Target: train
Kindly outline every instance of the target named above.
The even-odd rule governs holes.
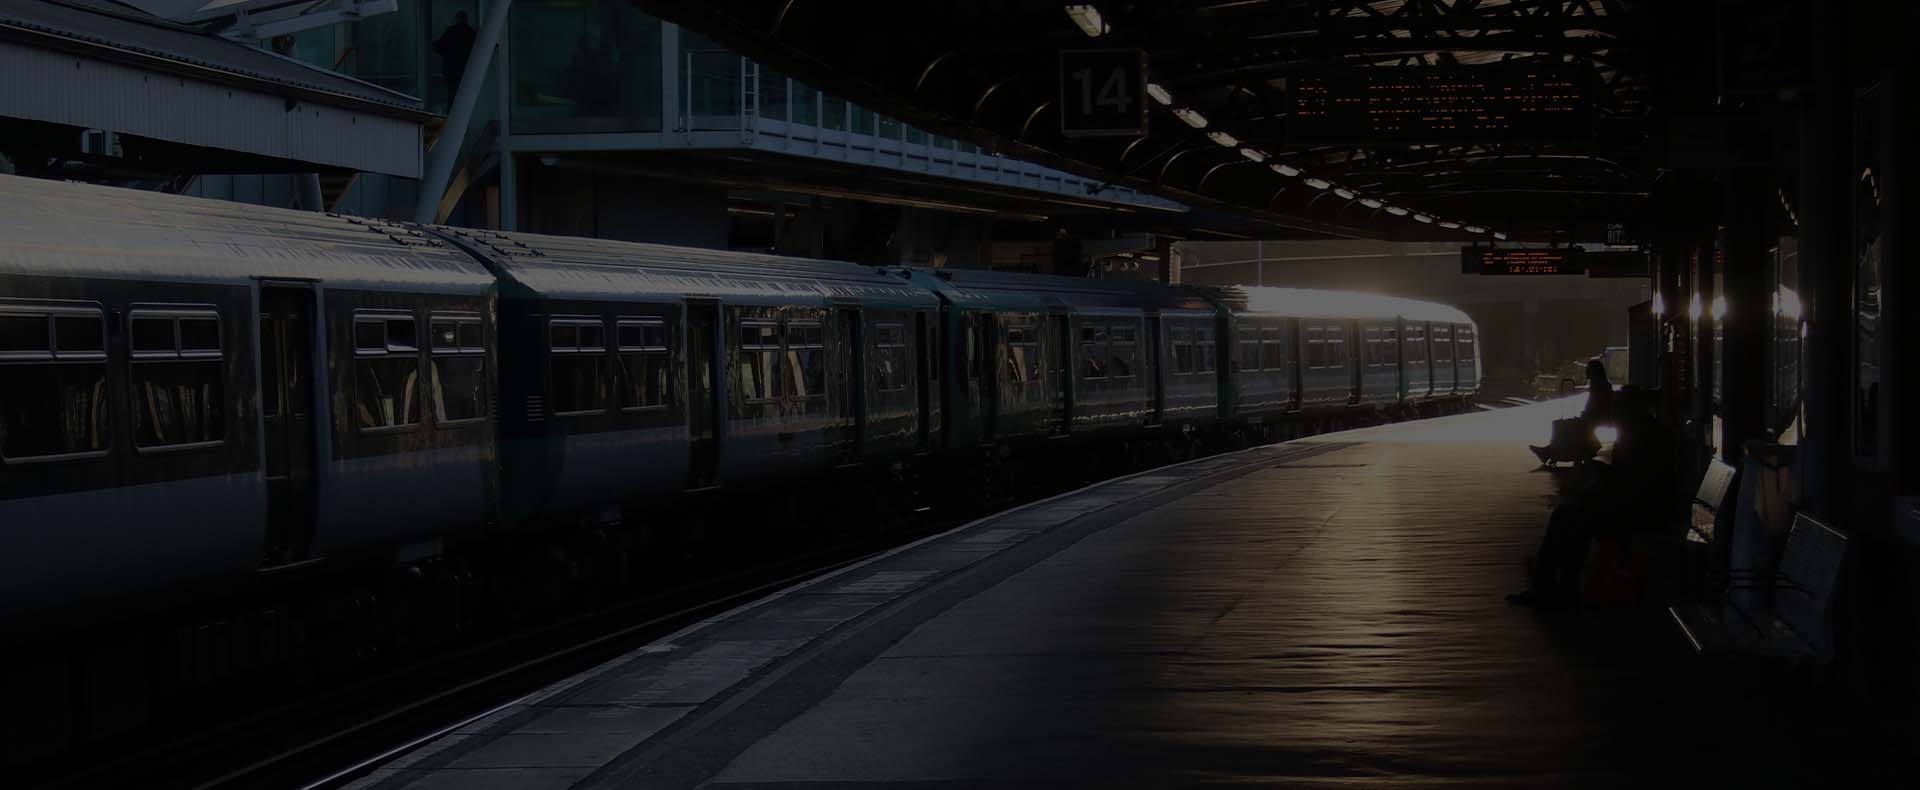
[[[507,535],[608,524],[640,528],[684,501],[755,498],[761,491],[830,490],[835,480],[959,479],[993,467],[1078,453],[1181,453],[1203,443],[1272,441],[1327,423],[1465,410],[1481,381],[1478,329],[1464,312],[1444,305],[1365,294],[1273,288],[1214,288],[1031,274],[838,262],[593,239],[410,224],[0,175],[0,626],[16,632],[135,607],[231,594],[259,580],[424,563]]]

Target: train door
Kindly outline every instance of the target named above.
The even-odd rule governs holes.
[[[1000,343],[998,337],[996,317],[993,313],[981,311],[973,314],[975,321],[971,328],[973,333],[972,348],[975,358],[970,364],[970,370],[975,380],[975,389],[978,393],[979,436],[983,444],[994,440],[999,413],[999,391],[997,385],[999,370],[998,352]]]
[[[844,432],[839,444],[838,461],[843,464],[857,462],[861,456],[862,444],[867,432],[866,382],[867,360],[861,310],[856,307],[842,307],[837,310],[838,326],[838,345],[844,350],[841,356],[843,374],[839,378],[839,393],[836,416]]]
[[[1046,384],[1050,403],[1050,435],[1065,435],[1070,432],[1072,415],[1071,366],[1072,339],[1070,315],[1061,309],[1046,314],[1046,328],[1041,332],[1042,354],[1048,379]]]
[[[938,346],[931,337],[927,311],[914,312],[915,387],[917,400],[916,448],[926,449],[929,442],[933,409],[939,396],[934,392],[938,385],[938,363],[935,350]]]
[[[263,568],[283,566],[308,560],[316,515],[315,458],[313,370],[313,291],[311,286],[265,286],[261,290],[258,333],[265,475],[268,502],[267,529],[262,558]]]
[[[1148,365],[1150,385],[1150,408],[1147,425],[1160,425],[1163,421],[1165,397],[1165,373],[1173,365],[1163,365],[1160,361],[1168,359],[1164,352],[1164,340],[1162,330],[1162,317],[1157,313],[1148,313],[1146,317],[1146,322],[1148,343],[1147,356],[1152,362]]]
[[[1336,326],[1336,332],[1341,333],[1338,346],[1341,350],[1341,360],[1349,374],[1349,387],[1347,401],[1348,405],[1356,405],[1361,402],[1364,361],[1361,347],[1363,340],[1358,321],[1346,321]]]
[[[689,300],[687,308],[687,350],[689,437],[690,466],[687,487],[692,490],[714,487],[718,484],[719,442],[719,415],[723,413],[721,363],[722,355],[719,348],[720,304],[714,300]]]

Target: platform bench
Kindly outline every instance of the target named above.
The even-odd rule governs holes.
[[[1696,653],[1740,653],[1798,661],[1826,662],[1832,658],[1831,605],[1848,546],[1847,536],[1806,513],[1797,514],[1777,569],[1768,583],[1746,581],[1733,585],[1727,602],[1686,604],[1669,607],[1668,612]]]

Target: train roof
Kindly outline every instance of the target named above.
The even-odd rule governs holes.
[[[1292,317],[1374,319],[1402,318],[1406,320],[1465,324],[1472,325],[1473,321],[1466,313],[1450,305],[1379,294],[1344,291],[1266,287],[1233,287],[1221,289],[1222,297],[1236,312],[1257,313]]]
[[[1076,278],[1067,276],[966,269],[936,269],[909,267],[900,270],[940,291],[953,303],[962,306],[1042,310],[1056,306],[1086,310],[1103,308],[1212,310],[1216,307],[1205,295],[1197,291],[1170,289],[1153,282],[1138,280]]]
[[[239,284],[262,278],[312,279],[331,287],[472,293],[492,287],[494,279],[484,266],[442,240],[395,223],[118,188],[5,175],[0,175],[0,274]]]
[[[848,299],[870,304],[931,305],[936,301],[930,293],[880,269],[841,261],[810,259],[600,239],[437,227],[437,232],[461,244],[493,265],[501,275],[545,298],[616,299],[638,296],[696,296],[761,297],[775,301],[802,296],[808,299]]]

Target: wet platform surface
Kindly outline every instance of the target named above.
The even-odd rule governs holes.
[[[989,518],[703,623],[528,698],[388,765],[356,786],[386,788],[734,788],[1274,785],[1296,787],[1819,786],[1843,774],[1806,740],[1819,726],[1796,720],[1762,688],[1708,682],[1712,665],[1688,654],[1666,622],[1647,608],[1540,613],[1507,605],[1554,498],[1554,478],[1537,468],[1525,447],[1575,404],[1551,403],[1317,437],[1143,473]]]

